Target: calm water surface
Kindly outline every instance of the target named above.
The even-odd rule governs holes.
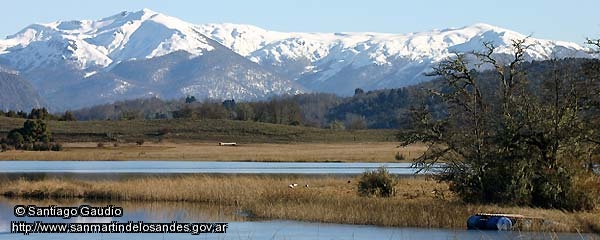
[[[411,163],[337,163],[289,162],[238,162],[208,161],[0,161],[0,173],[199,173],[256,174],[264,173],[269,174],[359,174],[365,171],[375,169],[381,166],[386,166],[391,173],[406,175],[415,173],[416,169],[411,167]]]
[[[475,231],[443,229],[397,228],[356,225],[314,223],[290,221],[251,221],[245,218],[234,209],[213,205],[182,203],[165,203],[111,202],[112,205],[123,207],[125,216],[117,218],[73,218],[66,220],[58,218],[17,218],[13,216],[14,205],[24,205],[33,204],[39,206],[57,205],[62,206],[77,206],[90,202],[76,201],[47,201],[17,200],[0,198],[0,239],[19,239],[30,240],[53,239],[121,239],[131,240],[136,239],[230,239],[234,240],[245,239],[364,239],[372,240],[381,239],[549,239],[558,237],[558,239],[600,239],[600,236],[575,234],[527,233],[488,231]],[[54,222],[109,222],[114,221],[125,222],[129,221],[162,222],[229,222],[226,234],[203,234],[199,235],[183,234],[35,234],[26,235],[10,233],[10,220]],[[91,206],[106,206],[107,202],[91,202]]]

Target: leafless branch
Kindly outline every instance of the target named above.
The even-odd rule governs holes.
[[[593,45],[599,48],[600,48],[600,39],[588,39],[590,38],[586,39],[586,44]]]

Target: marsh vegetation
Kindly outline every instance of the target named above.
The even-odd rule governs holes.
[[[396,195],[385,198],[361,196],[358,192],[358,177],[258,175],[195,175],[175,177],[148,177],[118,180],[82,180],[53,178],[33,180],[22,179],[0,182],[0,194],[13,198],[25,197],[32,198],[79,198],[91,200],[122,201],[194,202],[212,204],[236,209],[248,213],[253,219],[282,219],[321,222],[407,227],[452,228],[464,229],[466,220],[471,214],[479,212],[507,212],[546,218],[545,224],[530,230],[584,232],[600,232],[600,212],[566,212],[557,210],[487,204],[470,204],[462,202],[457,196],[450,191],[448,185],[423,177],[398,179],[395,186]],[[293,188],[287,187],[292,183],[297,183],[299,187]]]

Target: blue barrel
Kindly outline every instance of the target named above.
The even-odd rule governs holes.
[[[469,217],[467,221],[467,229],[483,229],[485,225],[486,220],[481,218],[483,217],[477,215],[473,215]]]
[[[509,218],[502,216],[493,216],[489,217],[487,216],[483,216],[473,215],[468,218],[467,223],[467,229],[492,230],[504,230],[502,231],[512,230],[512,226],[513,226],[512,222]]]
[[[502,230],[506,231],[508,230],[512,230],[512,222],[509,218],[501,216],[495,216],[489,218],[486,224],[485,229],[492,230]]]

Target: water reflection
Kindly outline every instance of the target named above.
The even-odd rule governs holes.
[[[325,163],[303,162],[214,162],[174,161],[0,161],[0,173],[84,173],[88,174],[97,173],[111,174],[118,173],[158,173],[162,174],[169,173],[173,174],[190,173],[214,173],[237,174],[355,174],[359,174],[366,170],[371,170],[376,169],[383,165],[387,167],[390,172],[394,174],[414,174],[416,169],[411,167],[411,163]]]
[[[223,206],[180,202],[93,202],[78,200],[46,200],[42,201],[0,198],[0,239],[22,239],[27,240],[50,239],[124,239],[128,240],[141,239],[271,239],[415,239],[548,239],[552,238],[567,239],[600,239],[600,237],[592,235],[537,233],[503,232],[491,231],[473,231],[445,229],[395,228],[355,225],[313,223],[290,221],[250,221],[237,213],[237,209]],[[10,221],[16,220],[54,222],[105,222],[116,221],[125,222],[129,221],[162,222],[178,221],[183,222],[229,222],[229,227],[226,234],[203,234],[199,235],[183,234],[36,234],[27,235],[10,233]],[[78,206],[84,204],[89,204],[93,206],[105,206],[109,204],[122,207],[125,215],[121,218],[74,218],[70,219],[52,218],[16,218],[13,214],[14,205],[28,205],[30,204],[41,206],[57,205],[62,206]]]

